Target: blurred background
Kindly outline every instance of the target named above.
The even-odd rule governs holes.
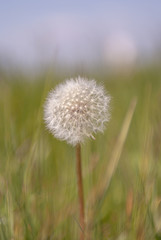
[[[63,67],[69,69],[77,67],[86,68],[98,66],[110,69],[108,71],[121,69],[126,67],[131,68],[145,64],[160,58],[161,46],[161,2],[156,0],[144,1],[131,1],[127,0],[117,1],[107,1],[103,0],[99,1],[76,1],[72,0],[66,1],[46,1],[40,0],[30,1],[22,1],[16,0],[11,2],[5,1],[1,1],[0,14],[0,67],[7,69],[14,68],[36,70],[40,69],[44,66]]]
[[[86,240],[161,240],[161,113],[161,1],[156,0],[140,1],[122,0],[118,1],[100,0],[65,1],[45,0],[25,0],[4,1],[0,0],[0,240],[77,240],[80,232],[75,167],[75,150],[64,142],[58,141],[45,129],[43,118],[43,106],[49,91],[65,79],[80,75],[89,78],[95,78],[97,82],[102,84],[112,97],[111,106],[111,117],[104,134],[98,134],[95,141],[88,139],[82,147],[83,180],[84,184],[86,225]]]

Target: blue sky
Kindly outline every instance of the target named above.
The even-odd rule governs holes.
[[[155,49],[161,38],[161,1],[153,0],[132,1],[128,0],[117,0],[110,1],[106,0],[94,1],[89,0],[75,1],[52,1],[47,0],[23,1],[25,0],[4,1],[0,1],[0,57],[10,58],[17,63],[32,64],[38,61],[45,61],[53,59],[70,63],[79,61],[86,62],[90,62],[94,60],[109,60],[109,54],[117,56],[124,51],[120,50],[121,47],[127,51],[131,51],[133,55],[145,54],[149,54]]]

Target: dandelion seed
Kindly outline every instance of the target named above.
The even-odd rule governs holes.
[[[96,85],[96,82],[93,80],[88,80],[84,78],[79,77],[77,78],[68,80],[64,83],[59,85],[53,90],[50,93],[47,99],[45,104],[44,117],[47,127],[53,135],[57,138],[61,140],[66,140],[70,144],[74,146],[80,143],[84,142],[85,138],[89,137],[93,138],[93,134],[99,132],[103,132],[104,128],[104,124],[109,121],[110,114],[109,113],[109,105],[111,97],[105,93],[105,91],[102,86]]]

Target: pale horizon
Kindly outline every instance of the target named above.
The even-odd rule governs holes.
[[[103,1],[99,2],[95,1],[82,1],[77,3],[73,1],[58,2],[54,1],[35,1],[21,2],[17,0],[13,2],[5,2],[1,3],[0,16],[0,60],[10,60],[16,64],[22,66],[26,65],[33,66],[40,63],[54,61],[66,64],[70,66],[82,62],[85,64],[92,64],[96,62],[115,63],[119,64],[120,59],[124,57],[123,62],[132,63],[137,59],[151,57],[160,46],[161,32],[161,3],[157,1],[147,1],[138,2],[125,1],[117,2]]]

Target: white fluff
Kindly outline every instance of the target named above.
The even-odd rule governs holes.
[[[57,138],[61,140],[66,140],[70,144],[74,146],[78,143],[83,142],[86,137],[90,137],[94,138],[92,134],[99,131],[103,132],[104,127],[104,123],[109,121],[109,105],[111,97],[106,94],[102,86],[98,86],[94,80],[88,80],[84,78],[79,77],[77,78],[68,80],[64,83],[59,85],[53,90],[49,94],[45,103],[44,108],[44,118],[47,127],[53,135]]]

